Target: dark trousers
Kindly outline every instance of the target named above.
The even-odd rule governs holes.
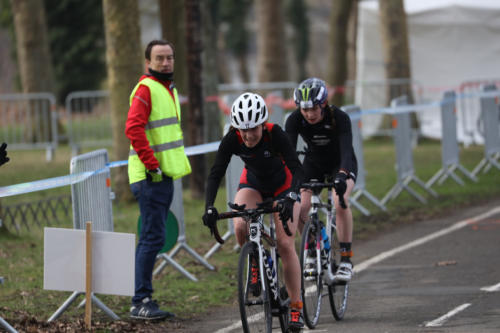
[[[173,197],[173,182],[171,177],[165,177],[163,181],[155,183],[145,180],[134,183],[130,185],[132,191],[139,204],[141,219],[141,228],[140,235],[136,250],[135,265],[135,294],[132,300],[133,305],[139,303],[146,297],[151,298],[153,292],[152,283],[152,275],[156,257],[163,246],[165,241],[165,224]]]

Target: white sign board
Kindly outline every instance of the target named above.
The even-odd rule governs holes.
[[[134,296],[135,267],[135,234],[95,231],[92,234],[92,292],[100,294],[108,294]],[[44,228],[44,289],[55,290],[85,292],[85,269],[86,263],[85,252],[85,230],[54,228]]]

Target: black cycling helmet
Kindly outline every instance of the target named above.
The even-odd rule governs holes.
[[[301,108],[311,108],[318,104],[322,104],[327,99],[328,93],[325,82],[323,80],[316,78],[308,78],[300,83],[298,87],[294,91],[294,98],[295,104]]]

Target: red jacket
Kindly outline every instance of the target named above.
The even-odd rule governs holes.
[[[138,156],[148,170],[153,170],[159,167],[159,163],[154,154],[147,139],[144,128],[148,121],[151,111],[151,97],[149,88],[144,85],[140,85],[135,94],[128,112],[128,115],[125,128],[125,134],[129,139],[134,150],[137,152]],[[150,75],[144,75],[140,78],[139,82],[146,78],[149,78],[161,83],[171,95],[173,99],[175,99],[174,95],[171,89],[170,90],[171,81],[161,81]]]

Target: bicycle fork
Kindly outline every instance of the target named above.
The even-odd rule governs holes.
[[[270,256],[272,263],[270,267],[268,257],[265,250],[260,242],[261,236],[261,226],[262,220],[260,219],[259,221],[254,223],[250,223],[250,241],[254,243],[258,250],[259,256],[263,260],[259,260],[259,272],[263,293],[265,296],[267,293],[267,288],[265,281],[269,281],[269,288],[272,294],[273,301],[277,300],[279,297],[277,285],[277,275],[275,269],[274,262]]]

